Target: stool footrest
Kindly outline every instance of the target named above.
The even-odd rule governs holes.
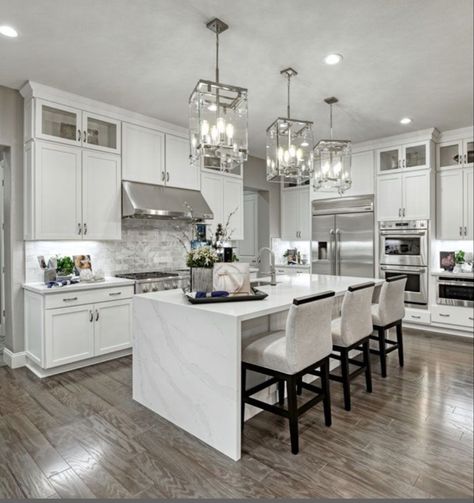
[[[268,380],[261,383],[245,391],[245,396],[250,396],[280,381],[282,379],[280,379],[276,377],[273,377]]]
[[[262,409],[273,413],[278,415],[282,417],[288,418],[289,414],[287,410],[277,406],[246,396],[245,401],[246,403]]]

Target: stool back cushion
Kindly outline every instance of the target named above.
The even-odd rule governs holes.
[[[286,353],[289,367],[293,373],[295,373],[326,357],[331,353],[332,349],[331,322],[334,296],[298,305],[292,305],[289,311],[286,324]]]
[[[381,289],[379,298],[378,309],[378,318],[384,326],[404,318],[405,314],[404,293],[407,279],[406,277],[395,281],[384,282]]]
[[[370,335],[373,331],[371,305],[374,289],[373,285],[368,287],[346,292],[342,303],[341,314],[341,337],[345,346],[349,346]]]

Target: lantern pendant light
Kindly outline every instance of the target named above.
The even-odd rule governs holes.
[[[330,191],[337,191],[340,195],[346,190],[351,187],[352,182],[351,177],[351,141],[347,140],[337,140],[333,139],[333,105],[338,102],[337,98],[331,97],[324,100],[330,107],[330,139],[320,140],[313,150],[314,158],[314,174],[313,185],[315,190]]]
[[[219,35],[228,29],[228,25],[216,17],[206,25],[208,29],[214,32],[216,36],[216,62],[215,81],[199,80],[194,89],[189,99],[190,129],[190,143],[191,159],[193,163],[200,163],[202,167],[220,170],[226,172],[233,172],[237,167],[241,169],[248,156],[248,132],[247,128],[248,106],[247,89],[235,86],[220,83],[219,76]]]
[[[313,171],[312,148],[313,143],[312,122],[310,121],[292,119],[290,111],[290,90],[291,78],[298,74],[293,68],[287,68],[279,72],[287,78],[287,118],[278,117],[267,129],[266,163],[267,171],[267,181],[283,181],[299,185],[311,179]]]

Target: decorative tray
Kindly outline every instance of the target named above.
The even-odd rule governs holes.
[[[196,298],[193,296],[193,292],[184,294],[190,303],[195,304],[219,303],[230,302],[261,300],[265,299],[268,295],[267,293],[253,288],[250,290],[254,293],[248,294],[242,294],[230,295],[226,297],[214,297]]]

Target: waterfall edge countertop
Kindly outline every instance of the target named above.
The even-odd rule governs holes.
[[[135,295],[133,302],[133,399],[234,460],[238,460],[241,455],[240,401],[241,391],[241,350],[250,337],[283,327],[293,298],[333,290],[340,299],[350,285],[372,281],[378,286],[384,282],[380,279],[303,274],[278,276],[276,286],[257,287],[269,294],[264,300],[243,302],[196,305],[190,304],[180,290],[164,291]],[[259,398],[273,403],[274,391],[264,390]],[[256,413],[254,408],[247,406],[246,414]],[[259,382],[251,382],[256,376],[249,376],[248,386]]]
[[[382,279],[324,275],[314,275],[302,273],[298,275],[277,275],[277,285],[273,286],[268,285],[255,287],[269,294],[264,300],[257,301],[195,305],[190,304],[181,290],[170,290],[138,295],[136,297],[171,305],[183,306],[193,310],[198,309],[204,311],[234,318],[240,321],[244,321],[253,318],[287,310],[291,305],[294,298],[314,294],[318,294],[328,290],[335,290],[336,296],[343,295],[349,286],[370,281],[378,285],[383,283]],[[269,278],[259,278],[259,281],[269,281]]]

